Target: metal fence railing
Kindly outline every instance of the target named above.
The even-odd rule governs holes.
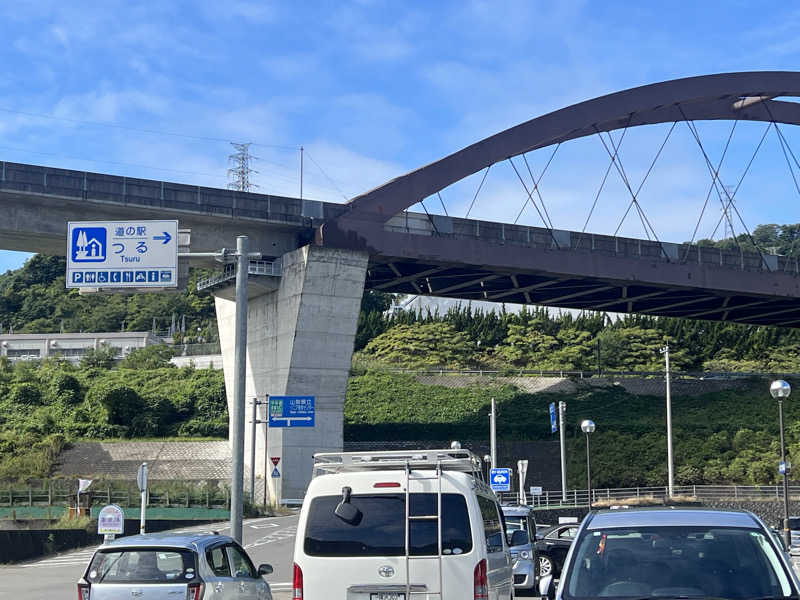
[[[717,500],[728,501],[780,501],[783,497],[783,487],[779,485],[749,486],[729,485],[684,485],[673,487],[673,497],[703,501]],[[618,500],[622,504],[627,500],[650,498],[661,500],[669,498],[669,492],[666,486],[640,487],[595,489],[591,491],[592,503],[605,503]],[[576,507],[589,505],[589,492],[585,489],[572,489],[563,494],[561,490],[547,490],[538,495],[525,494],[525,504],[536,507]],[[503,492],[499,494],[502,502],[518,502],[520,498],[518,492]],[[793,501],[800,501],[800,486],[789,486],[789,498]]]
[[[147,492],[147,507],[175,507],[186,508],[195,507],[228,509],[230,505],[230,496],[226,489],[174,491],[159,491]],[[65,506],[74,506],[76,502],[76,494],[74,490],[29,487],[25,489],[0,489],[0,507]],[[82,494],[82,504],[87,501],[92,505],[102,505],[114,503],[124,507],[140,507],[141,496],[137,491],[115,489],[110,487],[105,487]]]

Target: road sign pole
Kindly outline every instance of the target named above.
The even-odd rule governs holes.
[[[662,351],[665,356],[666,401],[666,415],[667,437],[668,471],[668,496],[672,498],[674,490],[674,465],[672,435],[671,393],[669,346],[666,344]]]
[[[137,482],[140,489],[141,498],[140,499],[140,534],[145,534],[147,497],[147,463],[145,462],[141,464],[139,471],[139,477],[137,477]]]
[[[496,403],[495,398],[491,398],[490,428],[490,446],[491,464],[491,468],[496,468],[497,464],[496,432]]]
[[[251,506],[255,506],[255,469],[256,447],[257,414],[257,398],[253,397],[252,402],[251,438],[251,450],[250,473],[250,502]]]
[[[235,363],[232,441],[233,459],[231,490],[231,535],[236,542],[242,544],[242,538],[244,455],[244,423],[246,367],[247,321],[248,300],[247,295],[248,263],[248,236],[237,236],[236,302],[235,317]]]
[[[566,460],[565,437],[565,419],[566,403],[563,401],[559,401],[558,407],[559,423],[559,434],[560,442],[561,464],[562,494],[562,501],[566,502],[567,498],[567,483]]]

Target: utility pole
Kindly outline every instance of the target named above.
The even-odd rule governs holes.
[[[304,148],[302,145],[300,148],[300,199],[303,200],[303,189],[304,167]]]
[[[560,400],[558,405],[559,423],[559,435],[560,441],[561,463],[562,495],[562,499],[565,503],[567,499],[567,481],[566,460],[565,437],[565,422],[566,402]]]
[[[491,464],[491,468],[496,468],[497,462],[496,437],[496,405],[495,398],[491,398],[490,427],[490,446]]]
[[[672,432],[671,400],[669,346],[665,345],[661,350],[665,357],[666,401],[666,415],[667,437],[668,473],[668,494],[669,498],[673,498],[674,486],[674,466],[673,455]]]

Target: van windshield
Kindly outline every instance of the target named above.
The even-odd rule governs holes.
[[[334,512],[342,496],[321,496],[313,499],[310,505],[304,544],[305,554],[314,556],[405,556],[405,494],[376,494],[372,495],[352,495],[349,500],[364,516],[355,524],[349,523],[336,516]],[[466,554],[472,550],[472,536],[466,502],[463,494],[445,493],[442,497],[442,555],[453,555]],[[438,555],[437,522],[436,518],[427,520],[412,520],[409,524],[409,555]],[[437,512],[437,495],[432,493],[411,493],[409,512],[412,516],[435,516]]]

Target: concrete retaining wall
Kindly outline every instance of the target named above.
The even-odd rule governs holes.
[[[93,532],[82,529],[34,530],[0,530],[0,563],[7,563],[33,559],[51,554],[88,546],[94,546],[102,543],[102,537]],[[176,528],[186,525],[185,521],[163,520],[147,520],[147,532],[158,532]],[[125,520],[125,536],[139,533],[139,520]],[[193,526],[203,521],[192,521]]]

